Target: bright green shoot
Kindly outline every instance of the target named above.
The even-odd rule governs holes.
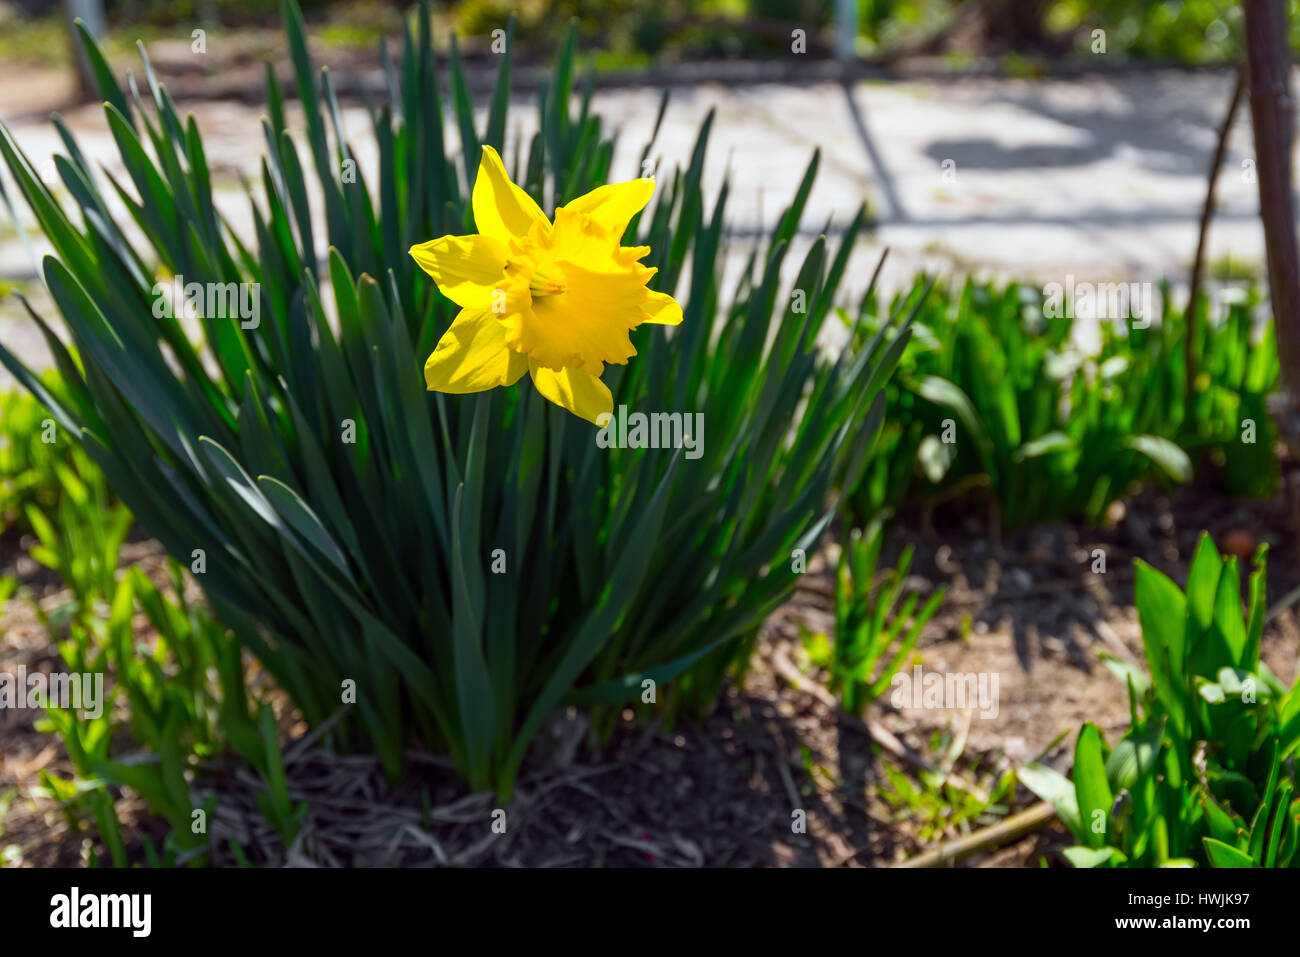
[[[884,540],[884,522],[878,519],[864,529],[852,531],[840,554],[836,572],[835,601],[835,637],[833,643],[825,634],[805,634],[805,645],[813,664],[829,669],[831,690],[838,694],[846,711],[858,715],[886,690],[914,648],[923,629],[942,602],[946,588],[934,592],[918,610],[921,594],[916,591],[903,591],[915,549],[908,545],[895,567],[886,569],[876,582],[876,570]]]

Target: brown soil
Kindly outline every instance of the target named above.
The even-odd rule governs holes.
[[[766,623],[743,688],[730,687],[704,722],[675,729],[622,725],[604,754],[585,750],[582,723],[554,725],[557,740],[572,737],[528,769],[506,814],[504,833],[494,833],[491,795],[465,795],[440,759],[412,754],[412,772],[400,790],[388,786],[372,757],[337,757],[302,739],[285,749],[291,790],[311,807],[300,837],[287,854],[254,807],[257,783],[243,772],[202,772],[195,790],[219,792],[214,833],[236,837],[254,863],[349,865],[883,866],[993,821],[1034,799],[1020,787],[1010,801],[954,821],[924,801],[903,810],[891,802],[901,771],[912,787],[923,791],[918,767],[880,747],[863,724],[832,707],[801,651],[800,627],[822,632],[830,627],[832,544],[814,559],[795,596]],[[1068,767],[1073,731],[1085,720],[1096,722],[1113,742],[1128,722],[1125,687],[1099,662],[1100,651],[1141,662],[1140,637],[1132,602],[1132,558],[1141,557],[1182,582],[1201,528],[1223,543],[1234,533],[1270,543],[1269,594],[1274,602],[1300,582],[1293,559],[1296,542],[1283,500],[1232,500],[1205,483],[1166,495],[1148,489],[1132,498],[1109,528],[1091,529],[1066,521],[993,537],[971,503],[949,503],[925,522],[916,512],[902,514],[892,530],[886,559],[915,543],[912,585],[948,584],[949,596],[917,646],[924,669],[997,674],[1000,694],[996,714],[891,706],[888,692],[869,711],[868,721],[931,764],[949,766],[948,787],[989,794],[1000,776],[1025,760],[1041,756],[1063,771]],[[0,714],[0,794],[17,787],[0,845],[17,844],[25,864],[75,864],[84,859],[89,827],[65,820],[54,801],[38,796],[40,769],[71,773],[60,745],[32,729],[33,714]],[[6,610],[0,668],[52,666],[52,653],[30,610],[15,599]],[[1013,845],[974,857],[963,866],[1036,866],[1041,859],[1055,864],[1068,839],[1055,822]],[[1284,681],[1295,678],[1300,628],[1288,608],[1266,627],[1264,658]],[[157,830],[138,805],[124,799],[119,808],[132,843],[140,829]],[[20,571],[34,588],[54,588],[8,552],[0,573]],[[136,561],[160,563],[155,546],[136,542]],[[1096,548],[1106,551],[1106,574],[1091,572]],[[234,862],[222,843],[217,863]]]

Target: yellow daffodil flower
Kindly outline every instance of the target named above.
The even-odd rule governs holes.
[[[631,218],[645,206],[653,191],[653,178],[602,186],[556,210],[553,224],[525,191],[511,182],[495,149],[485,146],[471,199],[478,235],[445,236],[410,248],[411,256],[461,310],[424,365],[428,389],[461,395],[515,384],[527,370],[541,395],[590,422],[613,410],[612,393],[600,379],[605,363],[625,364],[636,353],[628,333],[644,322],[675,325],[682,321],[681,307],[671,296],[645,288],[656,270],[639,264],[650,247],[620,247],[621,238]]]

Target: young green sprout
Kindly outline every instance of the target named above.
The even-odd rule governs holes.
[[[904,596],[904,585],[914,553],[914,546],[907,546],[895,567],[887,569],[876,582],[876,571],[884,539],[884,522],[878,518],[863,530],[853,529],[843,548],[837,565],[835,595],[835,637],[833,643],[824,634],[804,634],[805,645],[812,663],[830,670],[830,689],[838,695],[845,710],[858,715],[888,688],[914,647],[926,623],[932,618],[947,590],[938,588],[918,611],[921,594],[913,589]]]

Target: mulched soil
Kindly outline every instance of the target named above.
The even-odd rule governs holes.
[[[924,669],[997,674],[1000,691],[996,715],[890,706],[888,693],[869,711],[867,725],[834,709],[803,654],[799,631],[830,628],[833,543],[815,556],[794,597],[765,624],[744,687],[729,687],[704,722],[672,729],[622,724],[603,753],[589,751],[581,717],[556,716],[539,759],[527,767],[503,820],[490,795],[465,794],[442,759],[412,753],[410,774],[398,789],[388,784],[372,756],[335,756],[301,735],[284,752],[292,794],[311,805],[299,839],[287,853],[255,808],[256,781],[239,768],[200,768],[195,793],[218,792],[216,862],[235,863],[224,838],[235,837],[254,863],[301,865],[748,866],[886,866],[1030,805],[1035,799],[1021,787],[1009,803],[961,822],[942,819],[928,803],[901,811],[887,800],[897,789],[887,767],[921,789],[918,762],[949,767],[948,784],[987,795],[999,775],[1035,756],[1066,771],[1078,724],[1091,719],[1114,741],[1128,723],[1126,689],[1099,661],[1099,652],[1141,661],[1140,635],[1132,602],[1132,558],[1141,557],[1181,582],[1201,530],[1248,553],[1257,540],[1270,543],[1269,596],[1275,602],[1300,583],[1295,525],[1283,495],[1267,501],[1229,499],[1208,480],[1167,494],[1148,488],[1128,500],[1105,529],[1064,522],[992,535],[976,501],[946,503],[929,516],[915,509],[899,515],[886,550],[888,560],[914,544],[913,586],[948,585],[948,598],[917,646]],[[76,865],[87,856],[89,828],[65,819],[53,801],[35,794],[41,769],[71,774],[60,745],[31,728],[36,714],[0,712],[0,797],[16,786],[0,845],[17,845],[26,865]],[[1055,821],[1016,842],[969,858],[958,866],[1033,866],[1058,863],[1069,838]],[[29,609],[15,599],[6,610],[0,668],[56,664]],[[1280,611],[1265,630],[1264,658],[1285,681],[1295,678],[1300,628],[1290,608]],[[0,573],[18,574],[49,603],[58,603],[55,584],[19,562],[13,543],[0,542]],[[135,798],[118,803],[130,843],[159,830]],[[135,542],[129,557],[159,575],[162,559],[155,543]],[[1106,551],[1106,573],[1093,574],[1094,548]],[[1288,482],[1300,483],[1300,467],[1286,465]]]

